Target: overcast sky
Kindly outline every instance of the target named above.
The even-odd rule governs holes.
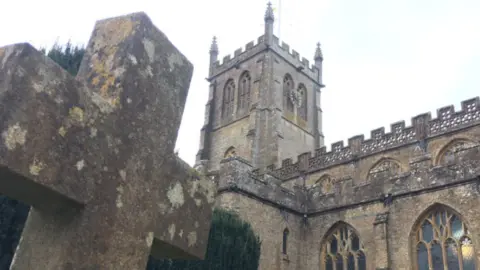
[[[360,134],[370,137],[370,130],[385,126],[388,132],[390,123],[405,119],[408,126],[412,116],[429,111],[435,116],[437,107],[453,104],[458,110],[460,101],[480,95],[480,0],[281,0],[281,10],[278,0],[273,0],[273,5],[276,9],[276,35],[305,57],[312,61],[316,42],[321,41],[324,55],[324,87],[322,99],[324,115],[324,131],[327,148],[334,142]],[[71,39],[74,44],[86,44],[96,20],[144,10],[153,21],[188,58],[196,66],[177,143],[182,158],[193,165],[199,142],[199,131],[203,123],[204,108],[208,94],[208,85],[204,78],[208,73],[208,52],[212,36],[217,35],[221,58],[263,34],[263,17],[267,0],[190,0],[186,1],[178,0],[84,0],[80,1],[58,0],[36,0],[8,1],[1,2],[0,17],[0,46],[26,41],[37,47],[49,47],[57,40],[62,43]]]

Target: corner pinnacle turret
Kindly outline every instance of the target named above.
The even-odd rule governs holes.
[[[209,76],[212,76],[213,74],[213,68],[215,64],[215,63],[218,59],[218,55],[219,51],[218,49],[217,40],[215,36],[214,36],[212,40],[212,41],[209,52],[210,56],[210,61]]]
[[[215,35],[212,40],[212,45],[211,43],[210,51],[208,52],[213,53],[217,53],[218,55],[218,47],[216,37]]]
[[[265,22],[270,21],[274,22],[274,14],[271,2],[269,1],[267,5],[267,7],[264,18]]]
[[[320,46],[321,45],[318,41],[315,53],[314,58],[315,61],[319,60],[323,60],[323,56]]]

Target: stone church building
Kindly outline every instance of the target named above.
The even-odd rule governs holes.
[[[475,270],[480,268],[480,101],[478,97],[463,101],[459,110],[450,105],[439,109],[434,119],[429,112],[412,117],[411,126],[406,126],[404,121],[393,123],[387,133],[384,128],[374,129],[366,140],[363,135],[351,137],[346,145],[341,141],[333,144],[328,152],[323,142],[321,101],[323,56],[318,43],[312,65],[273,35],[274,18],[272,8],[268,5],[265,15],[265,33],[254,42],[219,61],[217,44],[215,38],[210,48],[209,94],[195,167],[218,182],[217,206],[236,211],[251,224],[262,241],[260,270],[347,270],[384,269],[441,270],[446,269]]]

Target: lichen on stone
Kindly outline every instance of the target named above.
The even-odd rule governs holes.
[[[146,239],[147,246],[150,247],[151,247],[154,239],[154,233],[152,232],[148,232]]]
[[[95,127],[91,127],[90,130],[90,137],[93,138],[97,136],[97,129]]]
[[[170,240],[173,240],[175,235],[176,228],[175,224],[172,223],[168,228],[168,231],[170,235]]]
[[[85,164],[85,162],[82,158],[82,160],[80,160],[75,164],[75,168],[76,167],[78,171],[80,171],[84,168]]]
[[[126,179],[126,171],[124,170],[119,170],[119,174],[122,180],[125,181]]]
[[[58,134],[63,137],[65,136],[67,132],[65,128],[66,127],[61,126],[58,131]]]
[[[170,68],[170,70],[172,70],[178,66],[183,66],[183,60],[182,56],[177,53],[172,53],[174,54],[169,55],[168,60]]]
[[[122,196],[124,191],[123,189],[123,185],[122,187],[121,185],[117,187],[116,205],[117,208],[119,208],[123,207]]]
[[[69,117],[73,120],[79,123],[83,123],[84,119],[84,111],[80,107],[74,106],[69,110]]]
[[[167,193],[167,197],[169,200],[173,208],[177,208],[181,207],[184,203],[185,201],[184,197],[184,193],[182,185],[178,182],[175,185],[169,189]]]
[[[197,240],[197,233],[194,231],[190,232],[187,236],[187,239],[188,247],[190,247],[196,244]]]
[[[92,57],[91,58],[92,65],[89,74],[93,86],[99,90],[99,94],[108,101],[111,105],[116,106],[120,103],[120,94],[122,90],[121,87],[115,87],[115,80],[123,75],[126,69],[123,67],[116,67],[114,70],[116,57],[119,50],[119,45],[129,36],[133,35],[138,24],[132,17],[125,17],[101,22],[97,26],[98,31],[96,40],[91,52]]]
[[[46,165],[42,162],[40,161],[36,158],[35,157],[32,163],[29,167],[29,171],[31,175],[38,176],[40,172],[40,171],[44,169]]]
[[[156,59],[154,59],[155,53],[155,46],[153,42],[147,39],[143,39],[143,42],[144,48],[146,52],[150,62],[152,62]]]
[[[15,125],[9,126],[7,130],[2,133],[2,136],[4,140],[4,144],[5,144],[8,150],[14,150],[17,146],[18,145],[22,146],[26,143],[26,138],[27,130],[20,127],[19,123],[16,123]]]
[[[161,214],[164,215],[167,213],[168,207],[168,206],[163,203],[157,203],[158,209]]]

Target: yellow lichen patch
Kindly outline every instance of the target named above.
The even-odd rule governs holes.
[[[5,52],[5,48],[0,48],[0,58],[4,56]]]
[[[7,130],[2,133],[2,136],[4,140],[4,144],[5,144],[8,150],[14,150],[18,144],[21,146],[25,144],[26,140],[26,138],[27,130],[22,129],[19,124],[20,123],[17,123],[7,128]]]
[[[60,136],[64,137],[65,136],[67,132],[65,128],[63,126],[59,128],[58,132]]]
[[[40,161],[35,158],[34,159],[33,163],[29,166],[29,170],[30,174],[35,175],[33,176],[38,176],[41,170],[43,170],[45,168],[45,164],[44,163]]]
[[[94,77],[92,80],[92,85],[97,86],[99,84],[100,80],[101,79],[97,76],[98,77]]]
[[[108,95],[108,90],[113,86],[115,81],[115,77],[112,75],[108,75],[104,78],[104,82],[100,89],[100,93],[103,97],[107,97]]]
[[[99,88],[100,95],[105,98],[113,97],[113,102],[116,102],[115,97],[119,93],[110,93],[112,92],[116,77],[120,76],[122,72],[114,70],[116,55],[120,44],[129,36],[132,36],[139,22],[133,21],[131,17],[123,17],[103,21],[97,24],[96,29],[97,34],[94,38],[95,41],[92,53],[92,69],[90,73],[91,82],[94,87]]]
[[[138,21],[133,21],[131,17],[122,17],[120,18],[116,18],[103,21],[99,24],[98,23],[97,29],[101,31],[101,33],[105,39],[110,40],[112,44],[117,44],[123,41],[129,36],[133,34],[136,27],[139,23]]]
[[[80,108],[76,106],[73,106],[69,111],[69,115],[71,119],[78,122],[83,123],[84,119],[84,113],[83,109]]]

